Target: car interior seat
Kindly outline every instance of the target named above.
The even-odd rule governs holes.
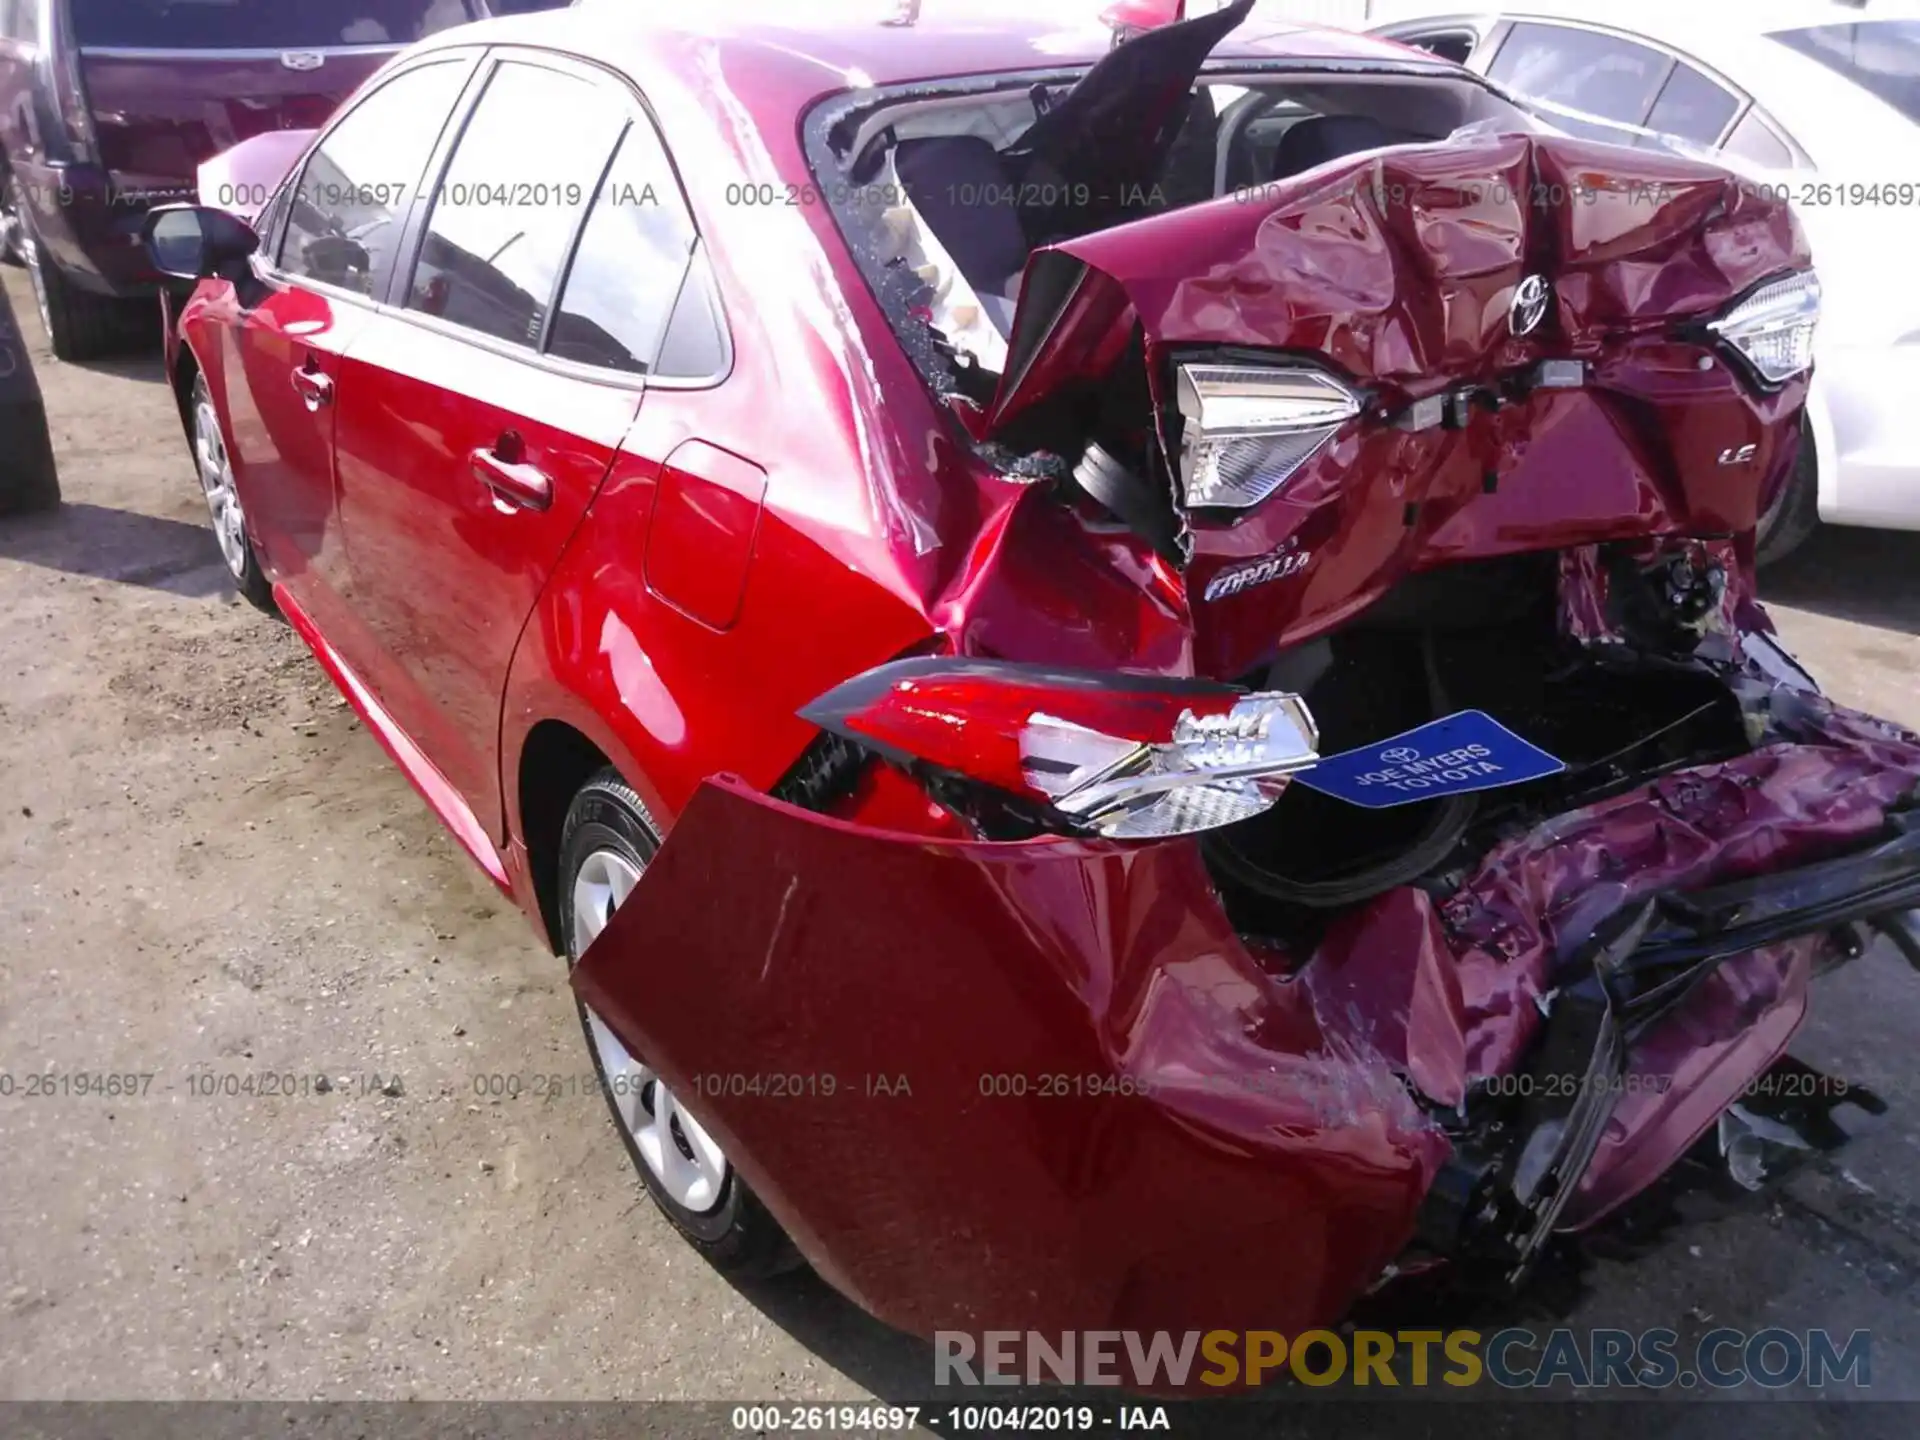
[[[1282,136],[1276,148],[1270,179],[1285,179],[1327,162],[1364,151],[1399,144],[1416,142],[1420,137],[1393,129],[1366,115],[1328,115],[1308,117],[1289,127]]]
[[[905,138],[894,148],[894,169],[921,219],[945,248],[970,286],[983,297],[1007,295],[1016,287],[1031,249],[1016,206],[1017,190],[991,141],[976,135]]]

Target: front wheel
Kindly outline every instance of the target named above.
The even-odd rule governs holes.
[[[277,613],[271,586],[263,572],[249,537],[230,457],[209,386],[203,374],[195,376],[191,405],[194,458],[216,541],[235,587],[246,600],[268,614]]]
[[[711,1134],[644,1060],[632,1054],[584,1002],[578,1007],[590,1051],[617,1129],[641,1179],[663,1214],[719,1271],[738,1277],[774,1275],[801,1263],[788,1238],[729,1162]],[[562,831],[558,895],[564,942],[570,964],[578,961],[635,887],[660,842],[642,801],[615,771],[607,769],[586,784],[574,798]]]

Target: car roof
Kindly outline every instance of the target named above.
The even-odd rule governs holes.
[[[1746,0],[1738,6],[1669,0],[1613,0],[1602,14],[1582,0],[1517,0],[1509,6],[1470,7],[1427,0],[1387,0],[1374,15],[1379,28],[1404,32],[1413,26],[1428,32],[1461,23],[1480,26],[1498,19],[1559,21],[1642,39],[1683,55],[1750,96],[1824,171],[1873,160],[1878,165],[1910,164],[1920,145],[1913,123],[1855,81],[1832,72],[1770,37],[1793,29],[1920,19],[1920,0],[1865,0],[1860,6],[1836,0]],[[1874,136],[1871,145],[1860,144],[1862,133]]]
[[[1094,62],[1111,47],[1111,32],[1099,18],[1099,0],[807,0],[696,0],[663,16],[633,0],[579,0],[570,8],[488,20],[440,32],[427,45],[485,41],[549,46],[587,54],[624,68],[645,87],[647,74],[698,53],[710,62],[750,61],[757,73],[773,80],[812,82],[813,93],[996,72],[1076,67]],[[1218,59],[1349,61],[1409,70],[1429,68],[1400,45],[1351,32],[1253,17],[1213,52]]]
[[[1727,44],[1744,45],[1771,33],[1822,26],[1920,18],[1920,0],[1867,0],[1861,5],[1839,0],[1742,0],[1737,5],[1680,0],[1613,0],[1601,7],[1588,0],[1520,0],[1510,5],[1419,4],[1414,3],[1382,5],[1371,23],[1378,27],[1440,19],[1491,16],[1508,19],[1538,18],[1577,22],[1598,28],[1638,34],[1709,60]]]

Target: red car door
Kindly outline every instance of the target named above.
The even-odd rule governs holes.
[[[598,72],[554,57],[499,54],[460,135],[445,142],[432,203],[416,208],[417,258],[395,286],[394,304],[370,321],[347,355],[336,439],[341,515],[351,559],[356,652],[346,657],[445,782],[496,840],[501,832],[498,755],[501,697],[519,631],[636,416],[642,389],[640,374],[567,362],[569,326],[556,321],[556,296],[605,172],[630,123],[647,123],[629,91]]]
[[[364,96],[322,137],[297,176],[264,218],[260,292],[240,298],[227,396],[236,473],[258,551],[272,577],[326,628],[339,622],[346,556],[335,528],[333,437],[342,356],[369,323],[391,277],[409,202],[476,61],[442,57],[395,73]]]

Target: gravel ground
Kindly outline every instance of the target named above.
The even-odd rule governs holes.
[[[814,1399],[922,1395],[932,1374],[928,1350],[867,1320],[810,1278],[740,1292],[683,1248],[645,1201],[596,1094],[561,966],[448,839],[286,628],[238,603],[226,584],[157,361],[60,366],[36,348],[68,503],[55,515],[0,524],[0,989],[0,1072],[16,1079],[0,1106],[0,1398]],[[1911,1199],[1920,1170],[1911,1038],[1920,1028],[1920,977],[1878,951],[1822,985],[1796,1053],[1881,1089],[1895,1108],[1871,1135],[1790,1181],[1773,1201],[1693,1230],[1635,1268],[1601,1263],[1572,1324],[1872,1329],[1875,1393],[1920,1399],[1920,1212]],[[1830,531],[1767,585],[1789,644],[1840,699],[1920,727],[1920,537]],[[139,1094],[24,1095],[26,1075],[148,1075]],[[250,1076],[298,1076],[294,1094],[213,1094]],[[32,341],[40,339],[20,271],[4,278]],[[1638,1432],[1677,1433],[1680,1422],[1636,1408]],[[482,1093],[553,1076],[541,1098]]]

